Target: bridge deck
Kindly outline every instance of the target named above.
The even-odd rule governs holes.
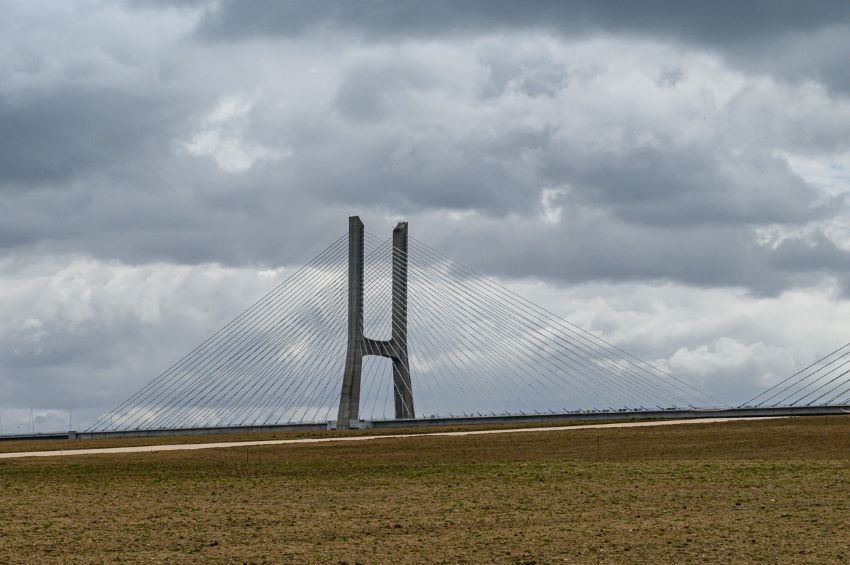
[[[491,416],[475,416],[440,418],[424,418],[404,420],[366,420],[351,424],[353,428],[372,429],[413,428],[437,426],[504,424],[521,423],[653,420],[659,419],[672,420],[790,416],[818,416],[850,414],[850,406],[844,405],[826,406],[745,407],[729,408],[652,410],[643,411],[611,411]],[[268,426],[252,426],[114,431],[80,432],[0,436],[0,440],[43,439],[60,439],[70,437],[78,439],[134,437],[150,437],[176,435],[207,435],[225,433],[314,431],[335,429],[335,421],[325,424],[295,424]]]

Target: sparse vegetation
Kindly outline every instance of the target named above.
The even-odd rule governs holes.
[[[150,562],[447,563],[703,562],[846,562],[850,557],[850,417],[829,417],[641,428],[379,440],[362,444],[308,445],[38,459],[0,460],[0,562]]]

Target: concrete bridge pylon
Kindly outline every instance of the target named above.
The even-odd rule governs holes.
[[[407,316],[408,238],[408,222],[401,222],[393,229],[392,256],[392,304],[391,321],[392,331],[390,340],[374,340],[364,336],[363,323],[364,253],[364,225],[358,216],[350,216],[349,221],[348,246],[348,321],[347,348],[337,421],[337,429],[348,429],[359,422],[361,375],[364,355],[388,357],[392,361],[395,419],[413,419],[415,415],[408,354]]]

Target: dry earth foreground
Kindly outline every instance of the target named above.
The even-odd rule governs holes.
[[[633,428],[619,428],[440,437],[390,438],[362,442],[256,446],[241,448],[0,460],[0,563],[78,562],[403,563],[559,563],[687,562],[850,563],[850,417],[838,416]],[[3,451],[24,451],[32,447],[5,443]]]

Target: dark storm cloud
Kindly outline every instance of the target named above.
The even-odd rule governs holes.
[[[391,62],[384,65],[376,65],[364,64],[350,70],[339,85],[335,102],[337,108],[343,116],[352,120],[365,123],[373,121],[386,119],[389,101],[401,92],[426,91],[435,84],[434,78],[404,63]]]
[[[198,264],[213,261],[231,265],[275,265],[303,262],[344,232],[347,209],[332,206],[305,214],[314,204],[313,200],[261,191],[254,185],[247,185],[236,203],[233,195],[217,193],[207,187],[216,183],[202,167],[187,170],[169,169],[176,179],[153,179],[145,191],[119,190],[108,179],[62,189],[20,190],[5,201],[9,206],[0,211],[0,247],[7,252],[23,250],[33,254],[86,253],[107,260],[116,259],[133,264],[163,261],[185,264]],[[247,182],[262,184],[275,182],[274,174],[257,170]]]
[[[850,31],[850,11],[843,0],[803,2],[788,0],[723,1],[694,3],[669,0],[632,1],[628,0],[531,0],[527,2],[474,0],[461,1],[397,2],[390,0],[371,0],[363,2],[332,0],[309,2],[263,0],[247,3],[231,0],[225,0],[209,8],[199,27],[201,36],[215,39],[238,40],[267,36],[288,35],[294,36],[328,28],[346,29],[374,40],[405,40],[414,37],[441,37],[523,30],[539,30],[584,38],[598,33],[631,34],[710,48],[727,56],[741,66],[793,80],[809,78],[846,93],[850,86],[845,39]]]
[[[675,280],[698,287],[735,286],[748,288],[756,294],[775,295],[790,284],[802,282],[780,269],[770,268],[770,249],[756,244],[751,229],[720,226],[703,226],[698,229],[677,231],[673,238],[670,231],[650,226],[633,226],[597,212],[586,211],[582,213],[565,214],[560,224],[528,228],[510,220],[468,219],[462,228],[451,232],[428,233],[436,248],[451,249],[481,270],[507,279],[542,278],[554,283],[572,284],[590,280],[625,281],[654,280]],[[505,256],[516,257],[514,261],[504,261]]]
[[[682,147],[671,144],[653,147],[637,146],[627,153],[597,151],[589,156],[575,150],[570,158],[553,152],[550,168],[552,182],[556,184],[559,178],[578,185],[587,201],[598,207],[610,209],[619,217],[632,222],[657,226],[678,224],[691,226],[706,223],[732,224],[751,223],[799,223],[832,215],[834,208],[828,203],[815,203],[817,196],[805,182],[790,170],[783,160],[759,151],[753,154],[733,155],[722,148]]]
[[[737,10],[726,4],[693,10],[661,2],[635,9],[632,3],[364,3],[222,3],[200,8],[200,33],[232,37],[282,33],[300,36],[332,27],[359,29],[374,37],[449,37],[446,43],[425,42],[402,49],[364,46],[355,38],[350,55],[336,63],[336,47],[316,49],[324,39],[294,38],[310,47],[307,63],[276,69],[278,58],[261,46],[196,42],[174,33],[171,54],[136,54],[116,43],[103,58],[101,49],[72,49],[76,35],[62,40],[73,57],[56,59],[53,80],[32,81],[46,72],[48,58],[31,44],[0,94],[0,182],[9,196],[0,216],[0,246],[5,249],[81,253],[133,263],[163,260],[179,263],[290,264],[306,259],[317,247],[304,244],[338,232],[333,219],[361,211],[412,217],[450,212],[477,214],[483,221],[463,223],[470,241],[496,241],[490,222],[515,222],[518,233],[499,247],[503,268],[495,255],[487,264],[489,272],[568,281],[670,279],[697,285],[740,285],[771,293],[795,281],[796,263],[755,241],[755,228],[767,224],[790,226],[825,220],[844,210],[843,200],[824,196],[792,170],[780,151],[790,148],[816,154],[845,149],[847,132],[826,98],[815,92],[788,116],[780,115],[794,93],[764,94],[745,84],[722,106],[714,99],[728,95],[694,81],[699,60],[679,59],[675,48],[640,45],[647,53],[615,68],[625,41],[579,56],[570,48],[503,37],[472,47],[463,37],[500,30],[547,27],[568,30],[679,34],[697,41],[744,43],[744,27],[760,21],[746,42],[823,27],[835,19],[835,5],[824,3],[804,9],[793,3],[751,3]],[[131,3],[147,16],[158,16],[157,4]],[[480,261],[482,254],[460,247],[461,259]],[[538,236],[547,242],[537,258],[530,251]],[[550,212],[563,217],[550,226],[540,219]],[[191,17],[192,4],[167,17]],[[429,227],[439,237],[450,220]]]
[[[812,238],[793,238],[782,241],[778,247],[771,253],[770,260],[772,266],[780,270],[802,273],[810,273],[820,271],[839,273],[850,273],[850,253],[837,247],[832,241],[821,232],[817,232]]]
[[[94,90],[67,84],[63,89],[28,93],[24,99],[12,100],[0,94],[0,175],[0,187],[17,188],[54,182],[66,183],[82,175],[105,172],[114,165],[146,157],[154,144],[167,140],[172,135],[171,126],[183,109],[173,100],[168,104],[163,100],[109,88]]]
[[[324,0],[309,2],[264,0],[246,3],[235,0],[224,0],[208,12],[200,28],[203,33],[222,38],[246,38],[269,34],[297,34],[328,25],[359,30],[373,36],[402,37],[495,31],[528,27],[586,33],[604,31],[660,34],[717,44],[751,44],[779,34],[809,31],[847,21],[850,16],[845,1],[825,0],[801,3],[791,0],[759,0],[748,2],[729,0],[697,4],[672,0],[654,0],[639,2],[626,0],[530,0],[525,2],[480,0],[415,2],[398,2],[390,0],[369,0],[361,2],[347,2],[343,0]]]

